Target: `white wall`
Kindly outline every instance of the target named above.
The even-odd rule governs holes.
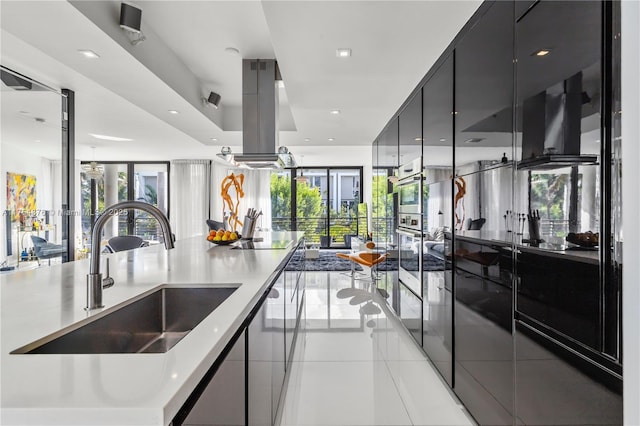
[[[637,218],[640,207],[640,174],[639,170],[640,160],[640,88],[638,80],[640,72],[640,3],[636,0],[626,0],[621,2],[622,31],[622,109],[623,207],[624,240],[623,259],[623,346],[624,368],[624,424],[629,425],[640,425],[640,266],[640,223]]]

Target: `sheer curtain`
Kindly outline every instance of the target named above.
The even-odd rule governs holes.
[[[264,213],[257,219],[257,227],[264,228],[271,228],[271,210],[270,183],[271,170],[243,170],[242,172],[245,176],[245,182],[243,187],[245,194],[244,198],[241,198],[239,212],[244,216],[249,208],[253,208]]]
[[[205,234],[208,230],[205,220],[209,218],[211,183],[211,160],[172,160],[171,164],[170,219],[172,230],[178,240]]]

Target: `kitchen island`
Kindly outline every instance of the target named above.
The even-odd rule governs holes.
[[[86,312],[86,278],[90,265],[86,260],[0,276],[1,317],[1,424],[33,425],[164,425],[169,424],[246,321],[285,266],[302,239],[302,233],[281,232],[265,234],[261,249],[271,243],[272,249],[239,250],[229,246],[215,246],[202,237],[177,241],[173,250],[166,250],[161,245],[107,255],[115,285],[102,293],[105,308]],[[175,346],[165,353],[63,354],[10,354],[14,350],[63,329],[77,327],[78,322],[88,322],[152,291],[162,284],[184,286],[219,285],[223,287],[238,287],[233,293]]]

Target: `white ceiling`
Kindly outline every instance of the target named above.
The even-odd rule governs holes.
[[[285,86],[281,111],[284,122],[279,140],[295,153],[304,153],[307,147],[369,145],[481,2],[477,1],[173,1],[141,1],[136,4],[142,8],[142,30],[148,40],[133,47],[129,35],[118,27],[119,1],[1,1],[0,8],[2,31],[0,63],[53,87],[74,89],[76,95],[78,158],[91,159],[90,146],[96,146],[96,158],[108,160],[166,160],[180,158],[213,158],[223,144],[241,150],[241,58],[277,58]],[[32,134],[22,130],[9,133],[12,120],[18,113],[10,98],[2,92],[3,143],[10,141],[39,149]],[[223,95],[220,110],[205,107],[200,99],[210,91]],[[94,133],[131,138],[134,142],[100,142],[87,134]],[[336,48],[350,47],[354,55],[346,60],[335,57]],[[77,49],[91,49],[102,56],[92,61],[78,54]],[[239,57],[224,52],[225,47],[238,48]],[[341,115],[329,115],[330,109],[340,109]],[[180,115],[169,115],[168,109],[180,110]]]

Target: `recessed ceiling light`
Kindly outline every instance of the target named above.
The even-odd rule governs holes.
[[[444,142],[447,140],[444,138],[440,138],[439,140],[440,142]]]
[[[332,142],[336,139],[333,138],[328,138],[328,141]]]
[[[464,143],[478,143],[485,139],[483,138],[472,138],[465,140]]]
[[[415,139],[414,137],[414,141],[421,141],[424,139],[420,137],[416,137]]]
[[[548,55],[550,53],[551,49],[539,49],[532,54],[532,56],[539,56],[539,57]]]
[[[179,114],[179,111],[175,110],[169,110],[167,111],[171,114],[175,114],[173,115],[178,114]]]
[[[218,140],[218,138],[213,137],[210,139],[214,142],[217,142]]]
[[[133,141],[133,139],[105,135],[95,134],[89,133],[89,135],[97,139],[113,141],[118,141],[122,142],[129,141]]]
[[[346,58],[351,56],[351,49],[349,48],[338,48],[336,51],[336,56],[340,58]]]
[[[22,110],[18,111],[20,114],[23,114],[26,115],[30,113],[27,111]]]
[[[95,59],[100,58],[100,55],[99,55],[95,52],[91,50],[85,49],[79,49],[76,51],[82,55],[87,58],[91,59]]]
[[[338,115],[342,112],[341,111],[336,109],[337,110],[332,110],[331,109],[330,114],[334,115]]]

